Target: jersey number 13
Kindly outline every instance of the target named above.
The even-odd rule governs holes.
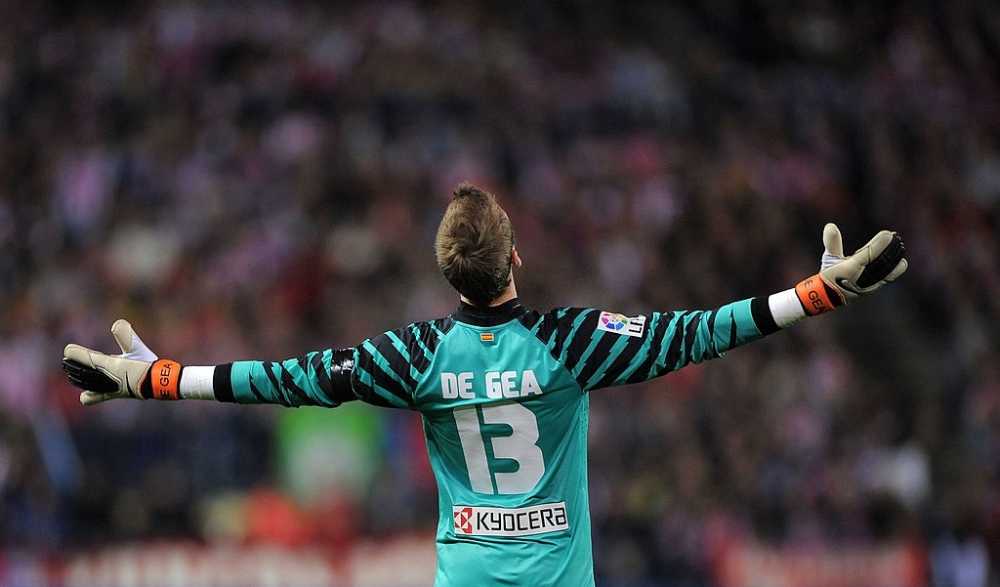
[[[474,406],[454,409],[454,415],[468,471],[472,490],[478,493],[520,494],[530,492],[542,477],[545,469],[542,451],[537,445],[539,434],[536,416],[531,410],[518,403],[507,403],[480,407]],[[481,412],[483,424],[504,424],[511,427],[512,433],[508,436],[489,436],[495,459],[509,459],[517,462],[518,468],[513,472],[491,472],[486,453],[484,437],[481,430],[479,412]]]

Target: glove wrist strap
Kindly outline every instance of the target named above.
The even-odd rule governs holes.
[[[807,315],[813,316],[832,311],[844,302],[828,287],[818,273],[803,280],[796,285],[795,292]]]
[[[180,400],[179,383],[183,367],[178,362],[168,359],[160,359],[151,364],[147,375],[140,387],[141,396],[145,399],[170,400]]]

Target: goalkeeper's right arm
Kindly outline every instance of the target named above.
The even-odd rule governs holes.
[[[632,318],[588,308],[557,308],[543,316],[537,313],[525,320],[526,325],[547,347],[554,358],[566,368],[584,391],[646,381],[692,364],[720,357],[726,352],[788,327],[805,318],[830,311],[863,295],[869,294],[899,277],[906,269],[905,249],[900,238],[893,232],[881,231],[850,257],[844,257],[840,233],[835,225],[829,223],[824,230],[824,252],[819,273],[803,280],[794,287],[771,295],[735,301],[712,310],[678,310],[650,313]]]

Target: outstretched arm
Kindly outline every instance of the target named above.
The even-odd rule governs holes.
[[[645,381],[689,365],[718,357],[727,351],[787,327],[807,317],[827,312],[874,291],[899,277],[907,268],[903,243],[895,233],[883,230],[850,257],[844,258],[840,232],[834,224],[827,224],[823,233],[824,249],[820,272],[802,281],[794,288],[768,296],[735,301],[712,310],[681,310],[630,317],[592,309],[562,308],[537,318],[529,327],[538,338],[547,344],[551,354],[566,367],[584,391]]]
[[[117,320],[110,330],[122,351],[122,355],[109,355],[75,344],[67,345],[64,351],[63,367],[70,382],[84,390],[79,398],[84,405],[91,405],[111,399],[124,398],[169,400],[188,399],[202,399],[241,403],[268,403],[294,407],[308,405],[331,407],[356,399],[351,380],[355,358],[354,348],[309,352],[302,356],[281,361],[240,361],[214,366],[183,366],[169,359],[161,359],[146,346],[126,320]]]
[[[127,321],[119,320],[112,325],[111,334],[122,351],[121,355],[110,355],[75,344],[68,344],[64,349],[63,367],[71,383],[84,390],[79,397],[82,404],[91,405],[118,398],[173,400],[198,399],[246,404],[261,403],[292,407],[305,406],[333,407],[356,399],[382,407],[411,408],[414,381],[408,374],[413,370],[419,373],[426,369],[425,349],[436,346],[438,334],[427,324],[413,325],[366,340],[356,347],[315,351],[281,361],[240,361],[212,366],[183,366],[175,361],[159,358],[139,337]]]

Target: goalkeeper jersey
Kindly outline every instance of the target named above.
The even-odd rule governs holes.
[[[439,493],[436,587],[520,585],[574,587],[594,584],[587,482],[588,391],[648,380],[687,365],[720,356],[723,352],[777,330],[764,297],[730,303],[715,310],[659,312],[632,317],[590,308],[558,308],[543,314],[525,309],[517,299],[488,310],[465,305],[449,317],[411,324],[367,340],[355,348],[352,388],[358,399],[380,406],[417,410],[422,414],[427,447]],[[241,361],[232,364],[229,377],[235,402],[336,406],[329,390],[332,351],[327,350],[280,362]]]

